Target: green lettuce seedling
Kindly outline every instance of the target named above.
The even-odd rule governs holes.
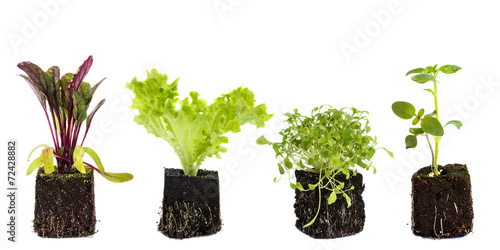
[[[428,82],[433,82],[433,89],[426,88],[425,91],[429,92],[433,96],[434,102],[434,111],[425,115],[425,111],[422,107],[417,113],[415,108],[410,102],[399,101],[392,103],[392,111],[399,117],[403,119],[412,119],[412,125],[415,126],[420,124],[420,127],[413,127],[409,129],[410,135],[406,136],[405,140],[406,148],[415,148],[417,145],[417,136],[424,136],[428,143],[431,152],[432,160],[431,166],[433,170],[431,173],[432,176],[436,176],[440,175],[438,168],[437,162],[439,150],[439,143],[444,133],[444,128],[448,125],[453,125],[458,129],[460,129],[463,123],[457,120],[452,120],[448,122],[443,127],[439,119],[437,79],[438,72],[442,72],[446,74],[454,74],[462,68],[454,65],[445,65],[438,68],[435,65],[424,68],[418,68],[411,70],[406,73],[407,76],[413,74],[410,79],[420,84],[424,84]],[[433,137],[436,146],[433,148],[431,143],[430,136]]]
[[[298,189],[302,191],[310,191],[318,188],[320,198],[316,215],[304,228],[313,224],[320,211],[322,190],[327,190],[331,192],[328,199],[328,204],[334,203],[338,195],[342,195],[346,200],[349,208],[351,204],[351,199],[347,194],[342,181],[337,180],[337,175],[344,174],[347,180],[358,172],[353,171],[355,166],[368,170],[372,167],[375,174],[376,170],[371,161],[377,149],[375,147],[377,143],[376,139],[368,135],[371,130],[367,116],[368,111],[361,111],[354,108],[334,109],[326,105],[312,109],[311,116],[304,116],[295,109],[293,113],[286,113],[288,126],[279,133],[282,137],[282,141],[274,143],[262,136],[257,139],[256,143],[260,145],[272,145],[278,160],[278,169],[281,176],[273,181],[278,182],[286,173],[292,189]],[[296,170],[304,170],[320,175],[316,183],[305,187],[299,182],[293,183],[291,173]],[[393,153],[381,147],[386,150],[392,158]],[[323,112],[323,107],[329,107]]]
[[[140,113],[133,120],[138,124],[144,126],[148,132],[167,141],[172,147],[180,160],[185,176],[196,176],[201,163],[208,157],[214,156],[220,158],[219,154],[228,150],[220,144],[228,143],[228,139],[224,134],[231,132],[236,133],[241,131],[240,127],[247,123],[254,125],[258,128],[263,127],[265,122],[273,116],[266,113],[266,104],[255,105],[254,95],[249,89],[240,87],[215,99],[214,103],[207,105],[206,101],[199,98],[199,94],[194,91],[190,92],[189,96],[179,101],[178,86],[178,79],[168,84],[168,75],[159,73],[156,69],[151,69],[144,81],[139,81],[135,78],[125,86],[135,94],[131,107]]]
[[[88,113],[89,106],[95,92],[105,78],[100,81],[95,85],[91,87],[89,83],[83,81],[93,62],[93,57],[89,56],[79,68],[77,74],[68,73],[60,77],[60,67],[54,66],[45,71],[38,66],[30,62],[21,62],[17,66],[28,75],[21,75],[27,82],[36,95],[42,107],[49,125],[54,147],[44,144],[35,147],[29,155],[28,160],[36,149],[43,148],[40,156],[31,163],[27,170],[28,175],[43,165],[45,173],[50,174],[56,170],[52,159],[56,157],[58,174],[70,174],[73,166],[82,173],[86,173],[85,165],[93,169],[109,181],[116,182],[124,182],[132,179],[134,175],[127,173],[116,173],[106,172],[97,153],[89,147],[82,147],[95,114],[104,103],[104,99],[99,102],[92,111]],[[96,167],[82,160],[85,153],[94,160]],[[83,139],[78,144],[78,138],[84,121],[86,125]]]

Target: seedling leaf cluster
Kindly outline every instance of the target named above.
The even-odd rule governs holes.
[[[45,71],[35,64],[27,61],[19,63],[18,67],[27,74],[21,75],[27,82],[38,98],[47,119],[53,141],[54,147],[44,144],[35,147],[29,155],[28,160],[36,149],[43,148],[40,156],[33,161],[28,168],[27,175],[42,166],[47,174],[57,171],[58,174],[70,174],[73,166],[82,173],[86,173],[85,165],[90,167],[111,182],[123,182],[131,180],[133,176],[128,173],[114,173],[106,172],[97,153],[88,147],[82,147],[94,116],[104,103],[104,99],[99,102],[90,113],[89,111],[90,103],[96,90],[104,80],[104,78],[93,86],[83,81],[90,69],[94,59],[90,55],[79,68],[76,74],[68,73],[61,76],[59,66],[54,66]],[[94,161],[96,166],[83,161],[83,156],[86,152]],[[79,134],[84,131],[83,139],[78,143]],[[81,130],[84,121],[86,125],[85,130]],[[54,165],[53,158],[56,158],[57,166]]]
[[[427,88],[423,90],[428,92],[433,96],[434,104],[434,111],[426,115],[423,108],[417,112],[413,104],[403,101],[397,101],[392,104],[392,109],[395,114],[402,119],[408,120],[412,119],[412,125],[416,126],[420,124],[420,127],[411,127],[409,130],[410,134],[406,136],[405,141],[406,148],[415,148],[417,145],[417,136],[424,136],[428,143],[431,152],[432,160],[431,168],[433,168],[432,175],[436,176],[440,175],[437,164],[439,149],[439,143],[444,133],[444,128],[449,125],[453,125],[459,130],[462,126],[462,121],[454,120],[448,121],[443,127],[439,117],[437,79],[438,73],[441,72],[445,74],[453,74],[459,71],[461,67],[454,65],[445,65],[438,68],[434,65],[423,68],[418,68],[408,71],[406,75],[412,75],[411,80],[420,84],[424,84],[431,81],[434,84],[432,89]],[[434,138],[434,147],[433,149],[430,137]]]
[[[153,69],[147,73],[147,78],[143,81],[139,81],[135,78],[125,86],[135,94],[131,107],[140,111],[134,120],[137,124],[143,125],[147,132],[165,140],[172,146],[180,161],[185,174],[189,176],[196,176],[200,166],[207,157],[215,157],[220,158],[220,154],[228,150],[221,144],[228,143],[228,138],[224,134],[231,132],[236,133],[241,131],[241,126],[248,123],[254,125],[258,128],[263,127],[265,122],[273,116],[266,113],[266,104],[255,105],[254,94],[247,88],[240,87],[228,93],[216,98],[212,104],[208,105],[206,101],[200,98],[198,93],[194,91],[190,92],[189,97],[179,100],[178,86],[179,78],[168,84],[168,76]]]
[[[367,134],[371,131],[367,117],[368,112],[358,110],[354,108],[334,109],[327,104],[313,109],[310,116],[304,116],[295,109],[293,113],[286,113],[288,126],[279,133],[282,137],[282,141],[274,143],[262,136],[257,139],[257,145],[272,145],[278,160],[278,169],[281,177],[274,180],[278,181],[286,174],[290,183],[291,188],[303,191],[309,191],[317,189],[320,193],[323,189],[331,192],[328,199],[328,204],[334,203],[340,193],[346,200],[349,207],[351,204],[351,200],[346,191],[355,187],[346,187],[344,182],[337,180],[337,175],[344,174],[347,180],[358,172],[353,171],[355,166],[368,170],[372,167],[375,174],[376,170],[371,161],[376,151],[376,139]],[[294,183],[290,173],[295,170],[305,170],[319,175],[318,182],[305,187],[299,182]],[[315,218],[303,227],[311,225],[315,220],[320,210],[318,206],[318,211]],[[392,153],[383,148],[388,152],[392,157]]]

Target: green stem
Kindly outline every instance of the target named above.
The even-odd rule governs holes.
[[[434,172],[436,176],[439,175],[437,164],[439,148],[439,142],[441,138],[438,136],[434,136],[435,142],[435,150],[433,164]],[[434,101],[436,114],[436,118],[439,122],[439,112],[438,108],[437,91],[437,83],[438,82],[434,81]],[[434,76],[436,78],[437,76],[437,72]]]

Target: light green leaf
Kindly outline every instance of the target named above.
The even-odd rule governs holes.
[[[53,160],[53,148],[43,148],[41,156],[43,161],[45,172],[45,173],[49,174],[55,171]]]
[[[422,118],[421,126],[424,131],[429,134],[436,136],[441,136],[445,133],[441,124],[435,117],[429,116],[424,116],[423,120]]]
[[[267,145],[267,144],[271,145],[274,144],[262,135],[256,140],[256,143],[259,145]]]
[[[285,173],[284,169],[281,164],[278,164],[279,171],[280,175],[283,175]]]
[[[292,183],[290,183],[290,187],[295,190],[296,188],[297,190],[297,185]]]
[[[31,156],[35,150],[41,147],[48,148],[50,148],[50,146],[46,144],[41,144],[39,145],[34,148],[33,148],[28,157],[28,162]]]
[[[424,115],[425,111],[423,108],[421,109],[420,109],[417,115],[419,116],[417,117],[422,117]]]
[[[73,159],[75,167],[78,171],[84,174],[86,173],[86,170],[83,163],[83,156],[85,152],[85,150],[80,146],[76,146],[73,153]]]
[[[423,134],[424,132],[422,128],[410,128],[409,131],[410,133],[416,135]]]
[[[454,65],[444,65],[440,67],[439,70],[440,71],[446,74],[451,74],[455,73],[461,69],[462,69],[461,67]]]
[[[293,167],[293,163],[292,165],[291,161],[287,158],[284,159],[284,164],[287,169],[291,169]]]
[[[317,186],[316,184],[308,184],[308,186],[310,190],[314,190]]]
[[[417,125],[420,121],[419,117],[415,117],[412,122],[412,125]]]
[[[412,80],[416,82],[421,84],[425,83],[429,81],[433,81],[437,82],[437,81],[432,75],[428,74],[419,74],[411,77]]]
[[[331,192],[328,199],[328,203],[329,205],[335,202],[337,198],[337,194],[335,192]]]
[[[392,109],[395,114],[399,117],[403,119],[410,119],[416,116],[415,111],[416,111],[414,106],[411,104],[407,102],[401,101],[397,101],[399,102],[394,102],[392,105]]]
[[[43,165],[43,160],[42,156],[41,156],[37,158],[29,165],[26,175],[27,175],[31,174],[33,171],[37,169]]]
[[[417,69],[413,69],[407,72],[406,75],[407,77],[409,74],[418,73],[429,73],[429,71],[425,68],[415,68]]]
[[[206,101],[200,98],[198,93],[194,91],[190,92],[189,97],[179,100],[178,79],[169,84],[167,75],[159,73],[155,68],[148,72],[146,80],[140,81],[135,78],[125,86],[135,94],[131,107],[139,111],[134,120],[137,124],[144,126],[147,132],[165,140],[169,143],[179,158],[185,174],[191,176],[196,176],[199,167],[207,157],[216,157],[227,150],[221,145],[228,142],[228,138],[223,135],[229,132],[236,133],[241,131],[241,125],[250,124],[258,128],[264,127],[266,121],[273,116],[267,113],[265,104],[256,105],[253,92],[246,88],[240,87],[218,97],[209,106]]]
[[[454,125],[454,127],[455,125],[457,129],[460,129],[462,126],[462,122],[457,120],[452,120],[448,122],[444,127],[445,127],[450,124]]]
[[[391,158],[394,158],[394,153],[390,151],[384,147],[379,147],[379,149],[381,149],[387,152]],[[374,171],[376,171],[375,169]]]
[[[406,149],[411,148],[415,148],[417,145],[417,137],[414,135],[408,135],[405,139]]]
[[[351,198],[347,195],[344,193],[344,196],[346,200],[348,207],[352,206],[351,205]]]
[[[101,173],[105,173],[105,171],[102,163],[100,159],[100,158],[95,151],[88,147],[80,147],[83,149],[84,153],[87,153],[92,159],[95,163],[97,167]],[[78,145],[77,147],[79,147]]]
[[[129,173],[117,173],[105,172],[102,176],[109,181],[116,183],[121,183],[132,180],[133,179],[133,175]]]
[[[297,188],[301,191],[305,191],[305,190],[301,184],[302,183],[298,182],[296,184]]]

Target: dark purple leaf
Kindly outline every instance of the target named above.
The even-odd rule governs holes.
[[[77,90],[90,69],[92,65],[93,61],[93,57],[91,56],[89,56],[83,63],[79,68],[77,72],[70,83],[70,85],[72,88]]]
[[[39,90],[31,80],[30,78],[24,75],[18,75],[24,78],[28,83],[31,89],[33,90],[37,97],[44,110],[46,110],[46,99],[47,99],[45,95]]]
[[[85,100],[81,93],[76,90],[72,90],[73,96],[73,116],[78,122],[78,124],[81,124],[85,119],[87,117],[86,112],[87,106],[85,102]]]
[[[95,114],[100,107],[104,104],[105,100],[106,99],[104,99],[99,102],[91,113],[87,116],[86,123],[86,128],[84,136],[82,142],[82,146],[90,127],[90,125]]]

